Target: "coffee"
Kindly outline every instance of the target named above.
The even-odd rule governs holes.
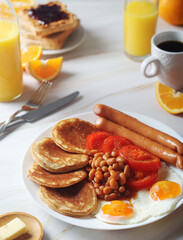
[[[183,52],[183,43],[178,41],[165,41],[167,42],[163,42],[157,45],[159,48],[165,51],[172,52]]]
[[[178,91],[183,92],[183,31],[163,31],[165,32],[160,32],[154,35],[151,40],[151,55],[144,60],[141,65],[141,71],[145,77],[149,78],[156,77],[155,81],[159,81],[163,84]]]

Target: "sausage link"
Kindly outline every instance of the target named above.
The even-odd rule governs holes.
[[[155,155],[167,162],[178,167],[178,168],[183,169],[183,156],[182,156],[176,152],[146,137],[131,130],[119,125],[104,118],[100,117],[95,121],[95,125],[98,129],[108,131],[120,136],[128,138],[134,144],[141,147]]]
[[[182,143],[177,139],[169,135],[151,127],[130,116],[126,114],[109,107],[105,105],[100,104],[96,104],[94,108],[94,113],[99,116],[102,117],[106,118],[122,126],[134,131],[159,143],[173,150],[178,152],[178,153],[183,155],[183,143]]]

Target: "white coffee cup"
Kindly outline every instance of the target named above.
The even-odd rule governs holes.
[[[148,78],[151,78],[157,76],[159,81],[164,84],[176,90],[182,91],[183,87],[183,51],[179,52],[172,52],[163,50],[158,47],[159,44],[163,42],[172,41],[177,41],[183,43],[183,31],[164,31],[166,32],[161,32],[154,35],[151,40],[151,56],[148,57],[142,62],[141,67],[141,71],[144,76]],[[151,69],[149,71],[149,65]]]

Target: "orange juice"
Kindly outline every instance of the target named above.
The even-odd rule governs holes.
[[[137,57],[144,56],[150,54],[151,50],[151,39],[155,32],[157,19],[157,10],[155,4],[152,3],[147,1],[142,1],[138,0],[140,1],[132,1],[127,3],[124,10],[124,45],[125,51],[128,55]]]
[[[3,20],[1,20],[0,23],[0,101],[4,102],[12,100],[19,96],[22,93],[23,89],[22,76],[22,72],[20,46],[19,32],[17,24],[11,21]]]

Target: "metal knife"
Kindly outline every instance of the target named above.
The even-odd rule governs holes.
[[[60,99],[46,105],[38,108],[39,109],[33,110],[19,117],[16,117],[14,121],[6,128],[9,129],[13,127],[22,123],[29,122],[33,122],[40,119],[53,112],[57,110],[67,104],[74,100],[79,94],[79,91],[77,91],[64,97]]]

